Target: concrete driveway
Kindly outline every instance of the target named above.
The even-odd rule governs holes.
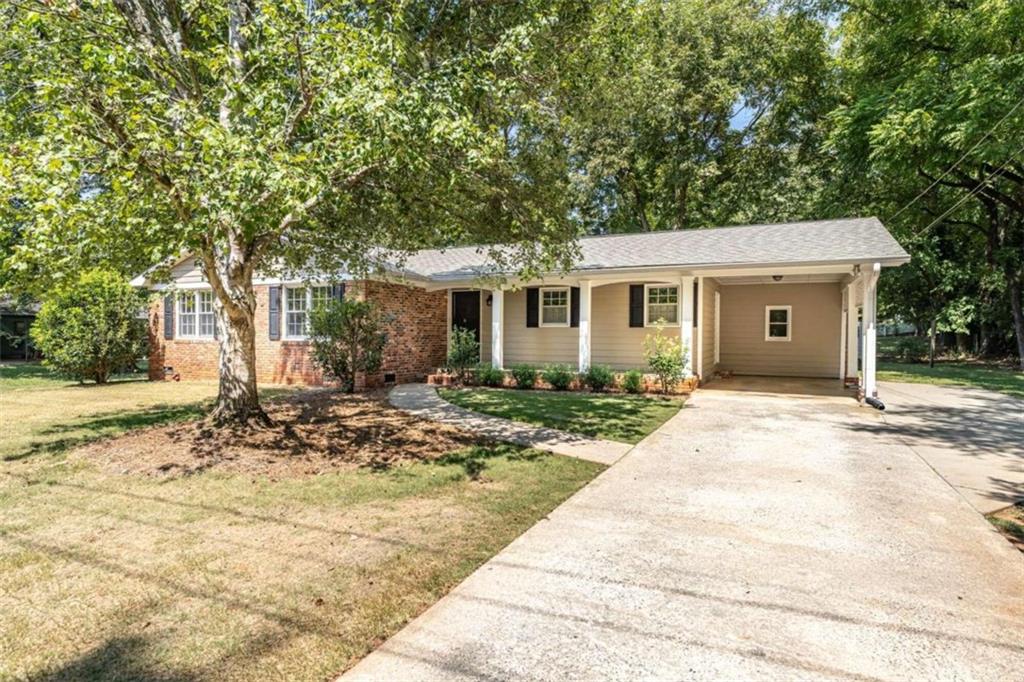
[[[999,393],[966,387],[903,383],[881,382],[879,390],[886,404],[885,422],[902,436],[904,440],[944,478],[959,490],[978,511],[985,513],[996,511],[1024,498],[1024,401]]]
[[[616,679],[1019,679],[1024,658],[1024,560],[969,504],[890,431],[880,428],[882,415],[845,398],[777,396],[711,390],[698,392],[688,407],[602,475],[483,566],[446,597],[350,671],[346,678],[383,680]]]

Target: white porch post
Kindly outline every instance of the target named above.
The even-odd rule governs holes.
[[[876,372],[877,301],[877,283],[880,273],[880,263],[874,263],[871,271],[864,276],[864,301],[863,305],[864,347],[863,365],[864,383],[864,397],[877,397]]]
[[[846,328],[846,355],[845,378],[856,377],[858,370],[858,307],[856,298],[857,280],[855,279],[846,286],[847,307]]]
[[[699,378],[703,378],[703,320],[704,316],[703,307],[704,292],[703,277],[698,276],[696,279],[697,284],[696,291],[697,300],[696,303],[696,312],[695,351],[695,358],[693,362],[694,372]]]
[[[490,291],[492,301],[491,310],[491,363],[494,368],[503,369],[503,321],[504,315],[503,296],[504,292],[500,289],[494,289]]]
[[[580,297],[579,306],[578,349],[578,370],[583,373],[589,369],[591,362],[591,289],[592,284],[590,280],[580,280],[579,285],[579,293]]]
[[[841,326],[840,351],[838,374],[838,378],[843,381],[845,377],[846,368],[847,338],[848,327],[847,322],[850,307],[849,302],[849,291],[848,287],[843,287],[841,294],[842,299],[840,324]]]
[[[693,324],[693,313],[694,293],[693,288],[694,276],[682,276],[680,280],[680,301],[681,305],[680,326],[680,338],[684,354],[684,362],[683,373],[685,378],[690,378],[693,374],[694,363]]]

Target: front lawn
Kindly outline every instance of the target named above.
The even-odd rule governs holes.
[[[267,404],[277,426],[257,433],[212,433],[179,410],[201,410],[214,385],[134,382],[96,387],[47,385],[0,392],[4,454],[0,486],[0,679],[149,679],[172,680],[327,679],[337,675],[382,642],[602,470],[601,465],[510,446],[472,445],[473,435],[415,420],[373,396],[351,397],[323,391],[291,395]],[[67,450],[77,437],[170,420],[176,421]],[[31,402],[13,420],[6,407]]]
[[[1009,541],[1021,551],[1024,552],[1024,501],[989,515],[988,519]]]
[[[632,444],[638,442],[678,412],[683,404],[681,399],[626,395],[503,389],[470,388],[466,389],[439,389],[439,395],[450,402],[473,411],[592,437]]]
[[[933,368],[926,364],[879,362],[877,379],[883,381],[967,386],[995,391],[1019,398],[1024,398],[1024,373],[1005,367],[964,362],[942,361]]]

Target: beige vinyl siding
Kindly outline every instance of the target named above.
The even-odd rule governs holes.
[[[721,285],[720,369],[740,374],[805,377],[834,377],[838,375],[841,307],[841,292],[838,283]],[[791,341],[765,341],[765,308],[770,305],[792,306]]]
[[[206,279],[201,270],[198,264],[198,259],[190,257],[183,260],[174,266],[171,271],[171,280],[178,286],[194,286],[206,283]]]
[[[646,367],[643,351],[643,342],[646,335],[655,332],[655,328],[630,328],[629,323],[629,283],[598,286],[591,289],[591,354],[593,363],[609,366],[616,370],[641,369]],[[664,333],[674,338],[679,338],[679,327],[665,327]]]
[[[715,292],[719,290],[719,284],[714,278],[706,277],[703,280],[702,300],[702,317],[701,324],[702,354],[701,372],[704,378],[710,377],[717,369],[714,362],[715,354],[714,350],[715,332],[714,327],[715,315],[714,306]]]
[[[561,363],[576,367],[578,363],[578,328],[570,327],[546,327],[526,328],[526,294],[525,290],[505,292],[505,310],[503,330],[505,335],[504,352],[504,363],[506,367],[521,363],[540,365]]]

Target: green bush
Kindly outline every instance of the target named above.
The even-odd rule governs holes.
[[[490,387],[499,387],[503,386],[505,374],[503,370],[489,365],[480,364],[475,373],[477,382],[482,385]]]
[[[679,340],[665,335],[659,325],[655,334],[649,334],[644,341],[644,354],[651,372],[657,376],[662,393],[669,393],[683,376],[684,356],[688,353]]]
[[[456,327],[452,328],[449,351],[447,357],[447,366],[454,371],[457,380],[462,381],[466,379],[468,369],[478,363],[480,359],[480,347],[473,330]]]
[[[533,388],[536,382],[537,374],[537,370],[534,366],[527,364],[519,364],[512,367],[511,372],[513,378],[515,382],[515,387],[521,389],[529,389]]]
[[[613,372],[609,367],[601,365],[591,365],[585,373],[582,378],[584,384],[593,391],[597,392],[601,392],[614,385],[615,378]]]
[[[576,374],[566,365],[557,364],[547,366],[542,372],[542,378],[547,383],[555,390],[562,391],[569,389]]]
[[[89,380],[104,384],[113,372],[133,367],[138,358],[145,354],[147,335],[145,318],[139,315],[145,310],[146,296],[117,274],[100,270],[92,270],[82,274],[76,282],[55,292],[52,297],[44,302],[30,331],[31,338],[44,356],[44,364],[80,381]]]
[[[356,372],[375,372],[380,369],[387,335],[383,332],[384,320],[371,302],[346,299],[342,300],[332,300],[310,312],[310,337],[312,358],[327,378],[337,380],[346,392],[354,392]]]
[[[915,336],[903,336],[896,339],[893,348],[893,353],[896,359],[901,362],[919,362],[924,360],[929,354],[929,342],[927,338]]]
[[[622,384],[623,389],[628,393],[635,394],[641,393],[643,390],[643,374],[638,370],[634,369],[626,372],[623,377]]]

